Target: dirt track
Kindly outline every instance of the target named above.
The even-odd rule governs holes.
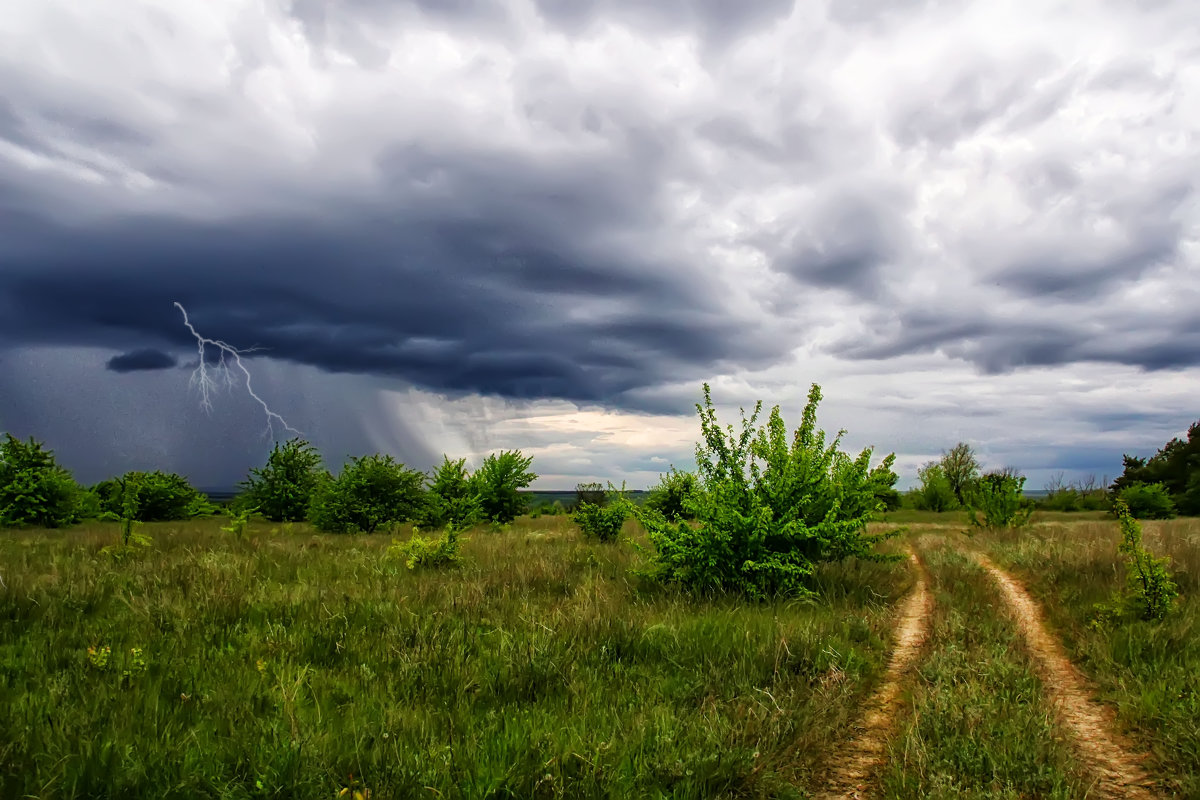
[[[1090,699],[1085,680],[1067,657],[1061,645],[1046,629],[1042,622],[1039,608],[1020,583],[992,563],[986,556],[975,554],[978,561],[998,583],[1035,660],[1049,700],[1054,706],[1060,722],[1070,735],[1080,758],[1095,777],[1097,796],[1109,798],[1153,798],[1152,783],[1141,765],[1141,760],[1125,747],[1115,732],[1111,712]]]
[[[917,575],[916,583],[900,610],[895,643],[883,684],[871,700],[860,724],[859,734],[849,744],[843,757],[829,766],[830,774],[825,787],[817,794],[817,798],[858,798],[864,796],[865,784],[872,770],[883,761],[888,733],[900,709],[900,691],[903,678],[912,667],[927,636],[932,600],[928,590],[924,567],[910,549],[909,555]]]

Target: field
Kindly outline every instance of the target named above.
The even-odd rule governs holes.
[[[144,553],[116,564],[98,551],[118,537],[118,524],[95,523],[70,530],[7,532],[0,543],[0,797],[331,797],[344,788],[370,790],[372,798],[676,797],[681,798],[850,796],[831,774],[863,786],[863,797],[1098,797],[1108,791],[1053,702],[1053,690],[997,585],[975,557],[981,553],[1026,587],[1089,689],[1110,713],[1111,729],[1093,733],[1136,755],[1147,785],[1159,796],[1200,797],[1200,702],[1197,698],[1200,522],[1146,523],[1150,549],[1171,555],[1184,599],[1166,623],[1119,622],[1092,626],[1093,606],[1124,584],[1115,523],[1093,515],[1047,515],[1024,532],[967,535],[950,514],[908,516],[908,534],[887,543],[895,553],[914,552],[920,561],[828,564],[817,577],[824,601],[749,604],[734,597],[696,601],[637,577],[642,557],[629,541],[607,545],[583,539],[566,517],[523,518],[506,530],[472,530],[459,570],[411,571],[387,552],[393,537],[318,535],[305,526],[256,522],[240,541],[213,520],[146,525],[155,543]],[[900,611],[918,583],[930,596],[908,664],[892,658]],[[891,691],[885,713],[863,716]],[[644,535],[630,521],[626,537],[644,545]]]

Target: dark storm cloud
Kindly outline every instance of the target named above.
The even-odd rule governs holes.
[[[177,365],[179,361],[173,356],[156,349],[144,348],[117,355],[109,359],[106,366],[110,371],[121,373],[140,371],[168,369]]]

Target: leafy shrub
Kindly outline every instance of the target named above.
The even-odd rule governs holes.
[[[572,505],[572,511],[577,510],[585,504],[603,507],[608,501],[608,495],[603,484],[598,482],[578,483],[575,490],[575,499]]]
[[[918,470],[920,485],[909,492],[909,498],[912,506],[918,510],[941,512],[953,510],[959,508],[959,503],[953,488],[940,462],[930,461]]]
[[[460,542],[458,530],[451,524],[440,538],[426,538],[414,532],[412,538],[406,542],[394,541],[388,549],[389,557],[398,558],[404,561],[407,568],[413,570],[420,567],[431,568],[454,566],[460,563]]]
[[[388,455],[353,456],[337,477],[324,479],[314,492],[308,516],[310,521],[321,531],[340,533],[371,532],[386,524],[411,520],[423,505],[424,474],[406,467]]]
[[[748,420],[743,413],[740,433],[720,426],[706,383],[703,406],[697,404],[703,440],[696,447],[699,489],[692,497],[695,525],[683,521],[671,522],[653,508],[637,511],[655,549],[650,576],[699,592],[732,591],[755,597],[812,594],[805,584],[819,560],[837,560],[851,556],[878,559],[874,545],[891,534],[867,535],[866,526],[878,508],[870,479],[870,448],[853,458],[839,449],[841,432],[827,445],[825,433],[816,428],[816,410],[821,397],[819,385],[812,385],[800,427],[790,438],[777,406],[772,409],[766,427],[755,427],[763,404],[759,403]]]
[[[1190,426],[1184,439],[1177,437],[1168,442],[1153,456],[1148,459],[1124,455],[1124,473],[1115,480],[1112,487],[1113,494],[1118,496],[1125,487],[1138,483],[1163,485],[1179,513],[1190,516],[1200,514],[1200,420]]]
[[[1176,516],[1174,504],[1165,486],[1160,483],[1147,484],[1140,482],[1133,482],[1126,485],[1117,492],[1118,500],[1125,505],[1132,516],[1138,519],[1168,519]]]
[[[221,526],[221,530],[234,534],[237,540],[241,540],[244,536],[249,524],[251,517],[256,510],[253,508],[244,508],[234,511],[230,515],[230,523],[225,526]]]
[[[435,529],[451,525],[458,529],[466,528],[478,520],[482,514],[481,499],[465,466],[465,458],[453,462],[445,455],[442,463],[430,477],[424,504],[417,516],[420,527]]]
[[[528,499],[519,490],[526,488],[537,478],[536,474],[529,471],[533,457],[524,457],[520,451],[503,451],[488,456],[480,467],[472,476],[472,487],[480,497],[482,513],[485,518],[496,523],[507,524],[526,511]]]
[[[604,504],[585,502],[578,507],[573,516],[573,520],[579,527],[586,537],[595,538],[602,542],[612,542],[618,538],[625,522],[632,509],[632,505],[622,492],[618,493],[614,492],[604,492]],[[609,494],[617,494],[617,499],[610,501]]]
[[[1061,473],[1052,478],[1045,487],[1047,494],[1037,505],[1044,510],[1066,512],[1108,510],[1111,504],[1106,493],[1093,476],[1086,479],[1065,484]]]
[[[127,517],[142,522],[182,520],[215,513],[216,508],[182,476],[172,473],[131,471],[119,478],[105,481],[97,485],[94,490],[100,498],[102,511],[123,518]]]
[[[56,463],[53,453],[31,437],[28,441],[23,441],[7,433],[0,445],[0,527],[14,527],[33,526],[52,528],[62,527],[78,521],[82,510],[84,490],[74,481],[69,472]]]
[[[1115,594],[1110,604],[1096,606],[1097,616],[1102,620],[1129,615],[1145,620],[1161,620],[1169,614],[1179,591],[1168,570],[1170,559],[1166,557],[1156,558],[1143,546],[1141,525],[1136,521],[1123,500],[1117,499],[1113,506],[1121,529],[1122,539],[1119,549],[1126,557],[1126,591],[1122,594]]]
[[[665,520],[670,521],[693,519],[695,514],[688,507],[692,502],[692,497],[697,490],[698,482],[695,473],[682,472],[673,468],[670,472],[660,476],[659,484],[651,488],[642,506],[662,515]]]
[[[304,521],[307,517],[313,494],[324,476],[321,456],[314,446],[300,438],[294,438],[281,445],[276,442],[263,469],[251,469],[248,478],[239,485],[243,490],[240,506],[254,507],[267,519],[275,522]]]
[[[967,501],[968,518],[973,526],[984,528],[1019,528],[1028,522],[1034,509],[1034,505],[1024,497],[1022,491],[1025,479],[1009,469],[985,474],[976,483]]]

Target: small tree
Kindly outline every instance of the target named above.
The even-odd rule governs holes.
[[[681,472],[672,467],[671,471],[660,476],[659,484],[651,488],[643,504],[644,508],[658,512],[667,522],[694,518],[694,512],[688,508],[693,502],[692,497],[699,487],[695,473]]]
[[[1126,578],[1127,588],[1125,593],[1114,595],[1112,606],[1100,606],[1097,610],[1104,616],[1112,616],[1128,611],[1145,620],[1161,620],[1169,613],[1179,592],[1168,570],[1170,559],[1166,557],[1156,558],[1143,546],[1141,525],[1134,519],[1125,503],[1119,499],[1114,503],[1114,512],[1117,516],[1122,535],[1119,551],[1127,556]]]
[[[1034,509],[1032,504],[1025,499],[1022,493],[1025,478],[1011,469],[986,473],[977,482],[968,499],[967,512],[972,525],[983,528],[1013,528],[1022,526],[1028,522]]]
[[[910,491],[909,496],[914,507],[919,510],[938,512],[953,510],[959,507],[957,498],[940,462],[932,461],[918,469],[919,486]]]
[[[591,482],[587,483],[577,483],[575,491],[575,498],[572,508],[576,510],[585,504],[602,507],[608,502],[608,495],[603,484],[599,482]]]
[[[530,471],[532,456],[526,457],[518,450],[489,455],[472,477],[473,488],[480,498],[482,511],[485,518],[495,523],[507,524],[526,511],[528,499],[519,491],[530,485],[538,476]]]
[[[417,518],[421,527],[427,529],[445,528],[448,524],[458,530],[466,529],[481,517],[481,499],[465,466],[465,459],[452,461],[445,455],[443,461],[430,477],[424,505]]]
[[[282,445],[276,442],[263,469],[252,468],[247,479],[239,485],[243,490],[243,504],[257,509],[267,519],[275,522],[288,521],[304,521],[307,517],[313,494],[320,483],[324,473],[321,456],[313,445],[301,438],[292,438]]]
[[[573,520],[587,538],[595,538],[602,542],[612,542],[618,538],[625,522],[632,510],[632,503],[626,498],[624,484],[619,492],[614,490],[604,493],[603,504],[584,502],[578,506],[573,516]],[[614,494],[615,498],[609,499]]]
[[[940,462],[941,467],[947,481],[955,496],[958,505],[963,506],[967,504],[968,497],[980,474],[980,466],[970,445],[964,442],[960,442],[948,451],[944,452]]]
[[[1118,503],[1124,504],[1127,511],[1132,517],[1139,519],[1168,519],[1176,516],[1175,506],[1165,486],[1160,483],[1149,484],[1136,481],[1124,485],[1117,493]],[[1117,512],[1115,503],[1113,513]]]
[[[84,492],[67,471],[56,463],[53,453],[33,438],[23,441],[6,433],[0,445],[0,527],[15,527],[34,526],[50,528],[62,527],[78,521]]]
[[[772,409],[766,427],[756,428],[761,402],[748,419],[743,412],[741,431],[720,427],[706,383],[703,405],[697,405],[703,439],[696,447],[699,487],[692,500],[697,524],[667,521],[659,511],[642,508],[638,513],[656,551],[651,576],[699,591],[734,591],[757,597],[812,594],[805,584],[818,562],[849,557],[882,558],[872,551],[877,543],[891,534],[868,535],[865,527],[878,509],[870,479],[870,448],[853,457],[839,450],[841,433],[827,444],[825,433],[816,428],[816,410],[821,398],[819,385],[812,385],[800,427],[789,437],[778,406]]]
[[[105,481],[97,485],[94,490],[100,496],[102,510],[112,516],[124,518],[132,513],[132,518],[139,522],[168,521],[182,520],[214,513],[216,509],[208,501],[206,497],[191,486],[186,479],[177,474],[158,471],[150,472],[131,471],[116,479]]]
[[[338,477],[323,480],[314,493],[308,517],[319,530],[338,533],[371,532],[386,524],[412,519],[423,504],[424,474],[406,467],[387,454],[351,458]]]

